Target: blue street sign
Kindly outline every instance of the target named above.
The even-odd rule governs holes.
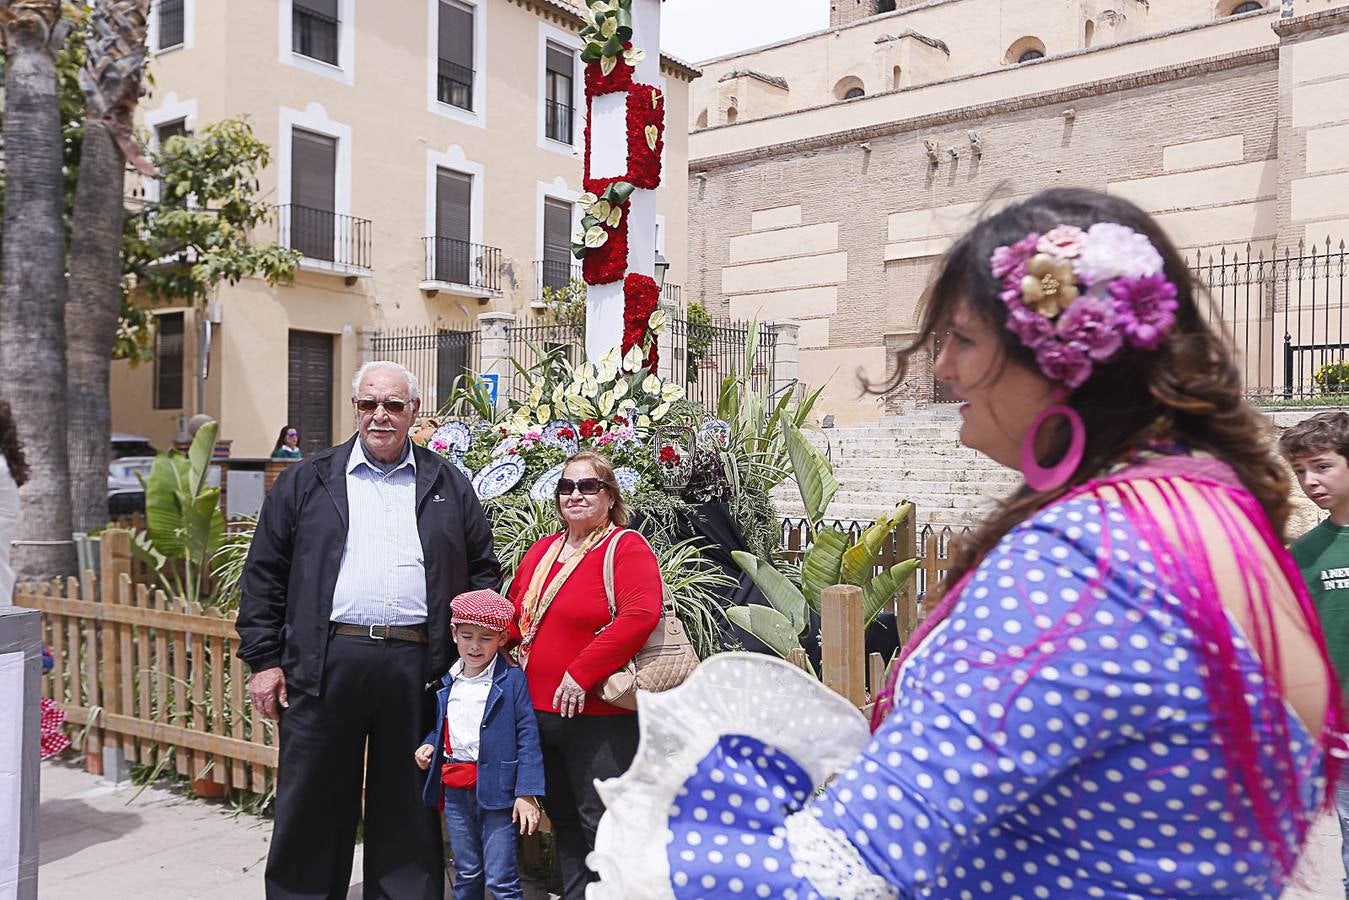
[[[500,377],[499,373],[486,373],[478,375],[485,386],[490,397],[492,407],[495,408],[498,402]]]

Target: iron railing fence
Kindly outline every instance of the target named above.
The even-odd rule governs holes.
[[[292,48],[295,53],[333,65],[339,65],[339,20],[295,3],[292,14]]]
[[[740,372],[745,362],[751,323],[716,318],[706,324],[689,322],[682,316],[672,315],[670,328],[671,380],[686,386],[688,398],[711,410],[716,410],[723,380],[728,376],[748,374],[756,389],[772,384],[775,367],[777,332],[773,324],[760,324],[752,370],[749,374]]]
[[[574,131],[575,109],[570,105],[547,99],[545,103],[545,120],[546,136],[550,139],[566,144],[572,144],[574,139]]]
[[[1197,252],[1190,263],[1197,280],[1206,287],[1212,302],[1205,304],[1210,324],[1222,330],[1236,351],[1248,396],[1267,402],[1315,400],[1324,396],[1329,403],[1342,404],[1349,393],[1349,366],[1340,374],[1334,364],[1349,363],[1349,325],[1346,321],[1345,286],[1349,253],[1344,242],[1335,247],[1328,238],[1323,245],[1303,245],[1266,254],[1247,247],[1244,253],[1224,250]]]
[[[423,237],[426,280],[458,285],[495,294],[503,293],[502,262],[502,251],[498,248],[481,245],[455,239],[433,236]]]
[[[480,360],[480,333],[475,330],[434,330],[407,328],[382,333],[373,339],[374,358],[396,362],[410,369],[419,381],[423,415],[437,413],[445,406],[457,377],[478,371]]]
[[[437,101],[469,111],[473,111],[473,101],[475,70],[442,58],[438,58],[437,85]]]
[[[535,300],[543,300],[545,289],[558,290],[565,290],[572,280],[583,280],[583,268],[581,264],[570,261],[552,260],[536,260],[534,265],[535,269]]]
[[[539,362],[543,354],[557,354],[575,367],[585,360],[585,324],[534,324],[516,326],[510,329],[510,356],[523,370],[528,371]],[[528,378],[512,365],[508,397],[519,400],[527,397],[532,386]]]
[[[284,204],[277,208],[278,236],[279,243],[301,253],[309,259],[329,262],[340,268],[371,269],[371,246],[372,224],[370,220],[294,204]]]

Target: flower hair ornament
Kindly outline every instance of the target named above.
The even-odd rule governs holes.
[[[1096,364],[1111,361],[1127,348],[1155,350],[1174,326],[1178,291],[1165,274],[1163,258],[1146,236],[1124,225],[1100,222],[1085,230],[1062,224],[1043,234],[1033,232],[1013,245],[996,247],[990,259],[993,277],[1002,280],[1000,296],[1008,309],[1007,326],[1035,356],[1040,372],[1061,386],[1055,392],[1056,403],[1034,419],[1021,448],[1022,469],[1028,485],[1039,491],[1051,490],[1065,483],[1080,463],[1085,447],[1085,429],[1078,413],[1063,403],[1069,393],[1087,381]],[[1035,438],[1044,421],[1061,414],[1069,421],[1071,433],[1068,451],[1056,466],[1041,466],[1034,453]]]

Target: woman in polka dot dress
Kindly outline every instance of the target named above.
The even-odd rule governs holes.
[[[681,689],[642,698],[642,748],[627,775],[600,785],[607,807],[590,864],[603,875],[590,897],[985,898],[1277,897],[1286,882],[1344,748],[1340,698],[1306,592],[1282,542],[1290,489],[1223,341],[1204,323],[1185,263],[1150,216],[1123,200],[1087,191],[1054,189],[981,221],[948,252],[926,297],[922,330],[908,355],[944,336],[934,373],[962,398],[960,440],[1024,474],[1027,482],[958,550],[941,597],[896,664],[868,725],[847,703],[786,663],[743,653],[712,658]]]

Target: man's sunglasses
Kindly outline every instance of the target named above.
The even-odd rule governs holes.
[[[574,481],[570,479],[562,478],[557,483],[556,493],[560,496],[570,495],[573,491],[578,489],[582,495],[590,496],[598,494],[601,490],[610,487],[606,482],[596,478],[585,478]]]
[[[390,399],[379,401],[373,399],[365,398],[356,401],[356,405],[359,410],[365,412],[374,412],[381,404],[388,413],[395,414],[402,413],[408,404],[406,401],[395,399]]]

